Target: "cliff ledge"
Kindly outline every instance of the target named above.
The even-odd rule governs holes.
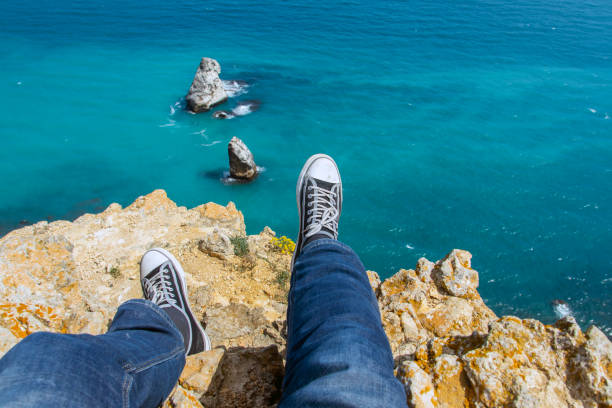
[[[26,335],[39,330],[97,334],[104,333],[119,304],[128,299],[141,297],[138,262],[145,250],[161,245],[178,257],[187,273],[187,283],[192,307],[213,341],[214,350],[190,356],[176,388],[164,406],[172,407],[273,407],[280,396],[286,333],[285,316],[292,242],[276,236],[268,227],[258,235],[246,236],[243,216],[231,202],[225,207],[210,202],[191,209],[175,205],[161,189],[138,199],[126,209],[112,203],[102,214],[86,214],[74,221],[41,222],[11,232],[0,240],[0,357]],[[536,320],[496,316],[484,303],[478,293],[478,274],[471,266],[471,253],[455,249],[437,263],[421,258],[414,269],[402,270],[382,283],[375,272],[368,272],[395,357],[397,376],[405,383],[409,407],[612,407],[612,342],[594,325],[584,333],[570,316],[550,326]]]

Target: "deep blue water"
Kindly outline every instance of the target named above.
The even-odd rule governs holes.
[[[5,1],[0,2],[0,177],[0,234],[24,222],[73,217],[119,202],[125,206],[140,195],[162,187],[179,205],[234,201],[245,214],[249,234],[270,225],[277,233],[296,237],[295,180],[305,158],[322,151],[333,155],[341,168],[346,193],[340,237],[357,250],[366,266],[387,277],[401,267],[412,267],[420,256],[438,260],[454,247],[470,250],[481,280],[480,292],[495,312],[553,321],[552,299],[566,299],[582,324],[596,323],[612,334],[612,41],[612,9],[608,0],[578,1],[413,1],[273,1],[261,5],[243,0],[207,1]],[[172,109],[186,93],[201,56],[215,57],[222,64],[222,78],[248,80],[248,92],[224,105],[230,108],[241,99],[261,99],[261,111],[225,122]],[[229,186],[219,183],[219,175],[227,165],[226,144],[233,135],[244,139],[265,171],[253,184]]]

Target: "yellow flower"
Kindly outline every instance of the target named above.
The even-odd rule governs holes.
[[[294,252],[295,248],[295,243],[290,239],[285,236],[281,236],[280,238],[273,237],[270,242],[275,250],[279,251],[283,254],[289,254]]]

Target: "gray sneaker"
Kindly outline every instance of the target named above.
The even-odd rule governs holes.
[[[330,156],[323,154],[317,154],[310,157],[306,162],[299,176],[296,188],[296,194],[300,223],[300,228],[297,242],[292,261],[292,266],[306,244],[320,238],[338,239],[338,225],[342,207],[342,184],[340,175],[337,165]]]
[[[185,274],[179,262],[166,250],[159,248],[155,248],[146,252],[142,258],[140,266],[141,282],[145,298],[156,304],[166,312],[183,336],[186,355],[193,354],[212,349],[210,340],[191,310],[188,302],[187,289],[185,283]]]

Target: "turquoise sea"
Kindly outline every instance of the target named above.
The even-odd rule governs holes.
[[[473,1],[391,1],[355,0],[318,2],[299,0],[252,2],[243,0],[199,1],[2,0],[0,10],[0,235],[23,224],[49,219],[73,219],[83,213],[99,211],[114,201],[126,206],[138,196],[163,187],[179,205],[234,201],[246,216],[248,233],[257,233],[267,224],[280,235],[296,236],[295,180],[305,158],[320,151],[333,155],[341,168],[345,191],[340,237],[357,250],[366,266],[387,277],[402,267],[413,267],[421,255],[435,261],[455,247],[473,252],[473,265],[480,273],[480,293],[496,313],[538,318],[550,323],[555,320],[551,300],[566,300],[583,326],[594,322],[612,335],[612,9],[609,0]],[[247,92],[232,99],[220,109],[231,108],[242,99],[261,100],[260,111],[223,122],[206,114],[192,115],[180,109],[201,56],[214,57],[222,64],[222,78],[249,81]],[[265,171],[253,184],[226,186],[218,179],[227,166],[226,146],[232,135],[244,139]]]

